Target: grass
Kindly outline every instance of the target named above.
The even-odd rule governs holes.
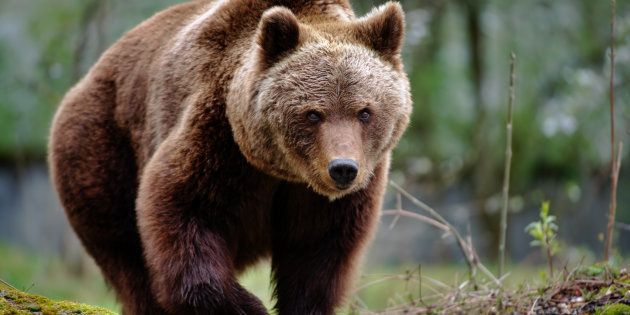
[[[108,289],[100,273],[94,264],[89,265],[85,274],[81,276],[71,273],[58,257],[31,254],[21,249],[0,244],[0,278],[20,290],[32,294],[42,295],[54,300],[70,300],[106,308],[115,312],[120,312],[120,307],[116,301],[113,292]],[[268,264],[263,264],[255,269],[250,270],[241,276],[240,282],[248,289],[261,298],[267,307],[271,309],[271,289],[269,284],[270,274]]]
[[[362,309],[368,309],[372,311],[383,311],[401,305],[410,305],[421,301],[427,304],[433,304],[443,298],[444,293],[455,290],[463,284],[468,278],[468,269],[466,265],[433,265],[418,267],[419,266],[383,267],[368,270],[361,278],[358,285],[359,289],[355,298],[359,303]],[[536,287],[544,281],[539,276],[545,267],[539,266],[525,266],[507,266],[511,271],[505,279],[504,284],[506,290],[517,290],[524,282]]]
[[[108,289],[96,267],[89,268],[84,277],[79,277],[68,271],[59,258],[29,254],[24,251],[0,244],[0,278],[22,291],[32,294],[42,295],[54,300],[62,300],[75,301],[105,308],[117,312],[121,311],[113,295]]]
[[[422,313],[449,313],[444,309],[485,311],[501,302],[515,310],[536,306],[546,308],[551,307],[549,301],[561,299],[568,301],[578,298],[583,299],[580,303],[602,314],[612,314],[627,306],[613,304],[630,296],[630,277],[626,274],[620,276],[617,271],[616,280],[608,268],[595,265],[575,269],[575,276],[560,275],[558,279],[549,280],[544,266],[516,265],[506,266],[510,272],[504,280],[501,291],[486,288],[492,287],[492,282],[467,283],[469,271],[466,264],[458,265],[394,266],[367,267],[357,282],[355,292],[349,299],[349,305],[339,310],[337,314],[377,313],[398,314],[390,310],[410,309]],[[55,300],[68,300],[105,308],[120,313],[120,306],[116,303],[113,293],[108,290],[95,266],[89,267],[83,277],[72,274],[58,258],[29,254],[20,249],[0,245],[0,278],[22,291],[43,296]],[[241,284],[261,299],[268,308],[272,309],[269,263],[262,263],[239,277]],[[474,308],[470,309],[457,308],[466,306]]]
[[[349,300],[359,303],[364,308],[376,311],[383,310],[407,301],[411,298],[417,298],[420,293],[430,302],[436,288],[442,285],[456,287],[464,281],[468,274],[467,266],[463,265],[433,265],[422,267],[422,289],[419,288],[418,273],[418,266],[393,266],[387,267],[365,268],[363,275],[359,278],[356,284],[355,295],[351,296]],[[263,263],[255,268],[251,269],[240,277],[241,284],[261,299],[265,305],[270,309],[273,304],[271,300],[270,271],[268,263]],[[514,271],[507,278],[506,287],[516,288],[521,282],[542,283],[538,276],[545,267],[531,266],[521,266],[513,269]],[[347,308],[339,312],[343,314],[350,312]],[[537,279],[532,282],[532,278]]]
[[[51,299],[74,301],[102,307],[120,313],[120,307],[115,300],[113,293],[108,289],[95,266],[88,267],[86,274],[82,277],[72,274],[57,257],[29,254],[18,248],[0,245],[0,279],[4,280],[19,289],[28,293],[42,295]],[[417,298],[420,292],[417,276],[417,266],[393,266],[389,267],[365,268],[363,275],[358,279],[356,295],[350,299],[371,310],[382,310],[405,301],[411,297]],[[434,288],[441,285],[456,286],[466,278],[468,272],[466,265],[432,265],[422,267],[422,295],[430,301]],[[272,307],[269,263],[263,263],[247,271],[239,280],[241,284],[261,299],[268,308]],[[515,285],[536,278],[542,268],[522,266],[517,268],[510,268],[513,272],[507,279],[508,285]],[[407,269],[414,271],[409,277],[405,277]],[[347,308],[340,311],[341,315],[350,312]]]

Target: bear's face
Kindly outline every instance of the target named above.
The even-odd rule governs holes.
[[[376,166],[386,160],[407,125],[411,109],[408,80],[400,63],[400,49],[403,28],[402,11],[398,5],[390,3],[362,19],[347,25],[332,27],[328,32],[301,25],[289,10],[280,8],[271,9],[263,16],[259,30],[257,59],[249,69],[256,69],[249,75],[250,93],[231,88],[233,101],[247,106],[227,108],[237,142],[247,159],[261,170],[283,179],[307,184],[315,191],[332,199],[338,198],[367,186]]]
[[[256,102],[273,135],[279,150],[288,160],[289,172],[308,184],[316,191],[331,198],[338,197],[366,186],[376,165],[385,158],[399,137],[401,129],[407,123],[410,107],[407,78],[381,60],[375,53],[364,47],[352,44],[319,43],[304,46],[270,71],[262,83]]]

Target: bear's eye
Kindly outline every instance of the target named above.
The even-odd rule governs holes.
[[[368,109],[364,109],[360,111],[358,115],[359,120],[360,120],[365,123],[367,123],[369,120],[371,115],[369,110]]]
[[[319,113],[312,111],[311,111],[307,113],[306,117],[309,122],[313,123],[317,123],[321,121],[321,116]]]

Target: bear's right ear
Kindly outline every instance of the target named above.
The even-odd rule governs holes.
[[[299,23],[296,17],[289,9],[282,7],[275,7],[266,11],[262,16],[258,29],[257,42],[260,49],[262,67],[267,68],[271,66],[279,60],[286,54],[290,52],[296,48],[299,42],[300,32]]]

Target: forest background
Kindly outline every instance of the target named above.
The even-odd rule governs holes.
[[[512,160],[507,242],[508,261],[516,278],[537,275],[539,265],[545,263],[544,253],[530,246],[531,237],[523,230],[531,222],[537,220],[542,202],[548,200],[559,225],[558,236],[562,250],[557,260],[568,264],[601,259],[610,191],[610,116],[609,107],[610,45],[610,1],[578,0],[401,0],[407,19],[404,61],[411,82],[414,110],[410,127],[395,151],[390,179],[438,211],[459,230],[469,232],[480,257],[494,269],[500,235],[499,218],[504,168],[510,53],[516,54]],[[85,74],[103,51],[125,32],[154,13],[179,1],[167,0],[0,0],[0,277],[18,287],[57,298],[73,299],[117,309],[115,302],[70,230],[50,184],[45,161],[47,135],[53,112],[66,91]],[[420,264],[445,282],[459,272],[465,274],[465,261],[453,240],[431,226],[403,218],[392,227],[391,218],[386,216],[366,259],[365,272],[391,272]],[[617,140],[630,145],[630,1],[619,0],[616,12],[616,128]],[[613,257],[621,265],[630,254],[630,161],[627,148],[622,154]],[[384,288],[361,294],[376,308],[385,306],[391,297]],[[248,274],[245,281],[268,296],[267,278]],[[361,15],[384,1],[355,0],[352,7]],[[392,189],[383,208],[394,208],[396,196]],[[420,213],[420,209],[403,199],[402,208]]]

